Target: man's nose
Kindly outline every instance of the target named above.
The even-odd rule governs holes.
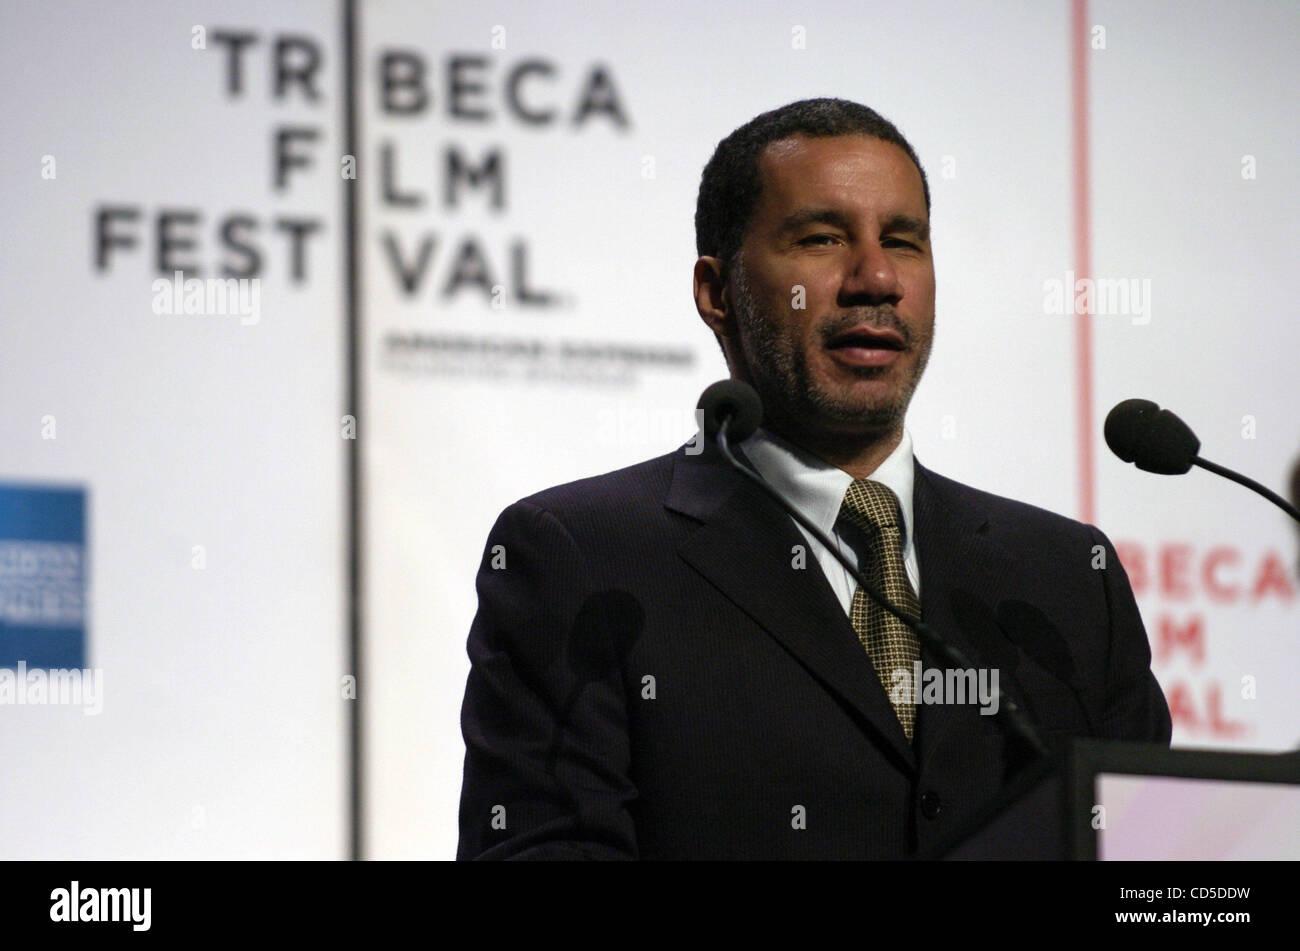
[[[902,287],[898,272],[888,253],[877,240],[859,245],[841,287],[841,306],[852,306],[853,301],[869,303],[873,305],[898,303],[902,295]]]

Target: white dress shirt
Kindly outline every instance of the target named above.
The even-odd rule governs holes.
[[[863,541],[861,533],[849,523],[838,521],[842,502],[853,476],[760,427],[743,445],[742,450],[758,472],[782,493],[798,511],[826,533],[852,562],[860,564],[859,554],[853,547]],[[905,428],[900,443],[869,477],[888,486],[899,499],[902,518],[900,529],[906,573],[916,594],[920,598],[919,569],[913,537],[913,453],[910,435]],[[857,584],[837,559],[802,527],[798,526],[848,615]]]

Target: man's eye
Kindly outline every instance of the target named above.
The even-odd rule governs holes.
[[[803,244],[820,243],[822,239],[833,241],[838,240],[836,236],[822,233],[824,234],[811,235],[802,239],[799,243]]]
[[[912,243],[899,238],[889,237],[891,238],[885,238],[882,243],[889,245],[898,245],[915,250],[919,250],[918,246]]]

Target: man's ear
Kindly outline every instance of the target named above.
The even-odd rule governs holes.
[[[697,310],[701,318],[714,334],[722,338],[730,338],[734,332],[734,315],[727,286],[727,272],[724,262],[717,257],[704,256],[697,258],[693,273],[693,289]]]

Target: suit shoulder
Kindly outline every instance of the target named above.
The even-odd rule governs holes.
[[[1093,526],[1075,519],[1035,505],[986,491],[938,474],[928,469],[922,469],[923,476],[929,479],[937,494],[964,507],[974,507],[986,513],[992,525],[1002,532],[1008,532],[1014,535],[1025,534],[1032,537],[1059,536],[1063,535],[1089,539],[1097,529]]]
[[[570,518],[584,519],[621,516],[645,507],[660,508],[671,481],[674,457],[680,453],[681,449],[619,469],[547,488],[521,499],[516,504],[540,508],[563,520]]]

